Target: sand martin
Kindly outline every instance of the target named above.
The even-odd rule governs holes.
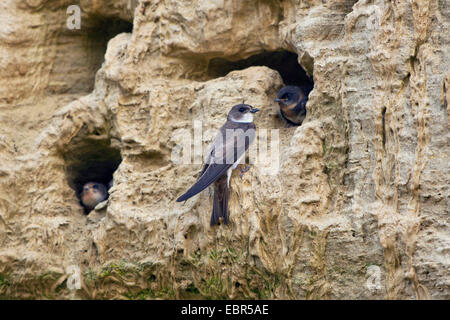
[[[301,125],[303,121],[306,116],[306,104],[308,100],[308,96],[309,92],[306,88],[302,88],[297,86],[286,86],[281,89],[278,93],[276,99],[273,101],[278,103],[280,107],[280,112],[283,118],[291,125]]]
[[[253,114],[260,110],[246,104],[239,104],[232,107],[228,114],[226,123],[221,127],[212,144],[206,158],[205,163],[195,184],[184,194],[177,199],[177,202],[184,201],[199,193],[214,182],[214,189],[213,208],[210,223],[211,226],[215,225],[221,217],[225,224],[228,224],[228,210],[229,186],[232,170],[237,167],[249,146],[254,141],[256,133],[256,127],[253,121]]]
[[[87,182],[83,187],[81,194],[81,201],[83,205],[84,205],[88,212],[95,208],[97,204],[105,200],[108,196],[107,190],[104,184],[93,182]]]

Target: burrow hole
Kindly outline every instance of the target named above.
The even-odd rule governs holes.
[[[89,182],[96,182],[105,185],[108,190],[113,183],[113,174],[120,164],[122,160],[120,150],[113,148],[110,144],[110,140],[94,134],[94,135],[79,139],[75,138],[62,155],[65,161],[66,175],[69,186],[75,191],[81,205],[84,209],[86,214],[90,211],[81,203],[81,194],[83,186]]]
[[[309,95],[315,86],[312,78],[310,78],[304,68],[298,63],[298,55],[295,53],[287,51],[264,51],[264,52],[251,56],[246,59],[235,61],[230,61],[223,58],[215,58],[210,60],[208,68],[208,76],[212,78],[220,77],[224,76],[230,72],[236,70],[242,70],[254,66],[265,66],[277,71],[280,75],[285,86],[291,85],[300,87],[308,99]],[[311,72],[313,67],[313,60],[311,58],[306,61]],[[279,111],[275,114],[275,118],[280,119],[282,118],[281,112]]]
[[[302,66],[298,62],[298,55],[295,53],[287,51],[264,51],[264,52],[251,56],[246,59],[235,61],[230,61],[223,58],[215,58],[210,60],[208,68],[208,76],[212,78],[222,77],[234,70],[242,70],[252,66],[265,66],[278,71],[285,85],[295,85],[304,88],[308,93],[312,91],[314,83]]]
[[[87,93],[93,91],[95,80],[95,75],[102,65],[107,47],[108,41],[117,35],[124,32],[131,33],[133,29],[133,24],[127,21],[117,18],[109,18],[93,15],[82,17],[80,29],[69,30],[65,26],[56,47],[57,49],[57,57],[51,74],[47,91],[53,94],[72,94]]]

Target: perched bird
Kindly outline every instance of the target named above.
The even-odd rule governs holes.
[[[289,124],[299,126],[297,125],[301,125],[303,121],[306,116],[306,104],[308,100],[308,92],[306,88],[302,88],[297,86],[284,86],[278,93],[276,99],[273,101],[278,103],[280,107],[280,112],[282,116]]]
[[[254,141],[256,127],[253,121],[253,114],[260,110],[247,104],[239,104],[232,107],[228,114],[226,123],[220,129],[213,142],[197,181],[190,189],[176,200],[178,202],[184,201],[199,193],[214,182],[214,189],[213,208],[210,223],[212,227],[222,218],[224,223],[228,225],[228,212],[229,184],[232,170],[236,168],[249,146]]]
[[[87,182],[83,187],[81,194],[81,200],[82,204],[86,207],[87,211],[94,209],[97,204],[105,200],[108,195],[106,187],[103,184],[94,182]]]

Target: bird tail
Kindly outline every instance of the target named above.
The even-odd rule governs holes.
[[[221,216],[224,224],[228,225],[228,210],[229,190],[227,184],[227,177],[228,176],[224,175],[224,179],[222,178],[214,184],[214,189],[213,208],[210,222],[210,226],[214,226],[218,221]]]

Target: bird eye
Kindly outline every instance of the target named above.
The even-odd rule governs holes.
[[[238,110],[241,112],[245,112],[246,110],[246,108],[244,107],[242,107]]]
[[[99,186],[100,185],[97,184],[93,185],[93,188],[99,190]]]

